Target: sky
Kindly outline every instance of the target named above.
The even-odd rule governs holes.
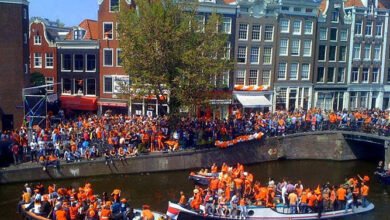
[[[58,18],[66,26],[77,26],[83,20],[88,18],[89,19],[97,20],[98,6],[98,0],[29,0],[29,9],[30,17],[38,17],[47,18],[50,20],[54,21]]]

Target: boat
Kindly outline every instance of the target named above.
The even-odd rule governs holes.
[[[318,217],[318,213],[296,214],[290,214],[290,209],[286,207],[282,206],[277,206],[275,210],[265,207],[249,206],[247,210],[248,210],[248,216],[244,219],[251,219],[284,220],[294,220],[303,219],[307,220],[312,219],[324,219],[337,218],[351,216],[368,212],[374,209],[375,205],[371,203],[365,207],[360,206],[354,209],[353,213],[351,208],[346,212],[343,210],[331,211],[323,212],[320,218]],[[204,206],[201,205],[199,212],[185,208],[175,203],[169,202],[167,213],[172,219],[183,220],[189,219],[194,220],[200,219],[205,220],[219,220],[221,219],[226,220],[231,220],[239,218],[227,217],[221,217],[216,215],[212,216],[208,215],[204,215]]]
[[[381,183],[388,185],[390,185],[390,174],[389,176],[388,172],[375,172],[376,177],[377,176]]]
[[[26,211],[26,205],[22,205],[21,214],[23,215],[23,219],[26,220],[51,220],[53,219],[42,217],[44,216],[40,216],[30,211]],[[134,212],[136,217],[133,218],[133,220],[141,220],[142,218],[141,219],[142,210],[140,209],[134,209]],[[164,216],[163,214],[156,212],[153,211],[152,213],[154,214],[155,218],[156,219],[157,219]]]
[[[196,184],[205,185],[209,185],[209,183],[213,176],[219,177],[220,173],[213,173],[201,174],[197,174],[193,172],[191,172],[189,176],[189,179],[193,181]]]

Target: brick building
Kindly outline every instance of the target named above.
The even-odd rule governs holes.
[[[52,22],[46,19],[35,17],[36,18],[31,18],[29,30],[30,60],[31,58],[30,67],[30,73],[38,72],[44,74],[46,84],[52,84],[58,82],[57,77],[57,53],[56,42],[64,39],[69,32],[70,28],[59,27],[56,22]],[[47,87],[47,93],[57,93],[57,84],[52,87]]]
[[[23,109],[22,90],[23,88],[28,86],[29,63],[29,41],[28,36],[29,16],[28,1],[24,0],[0,0],[0,28],[3,32],[0,36],[0,46],[1,50],[0,57],[0,75],[2,79],[0,82],[0,129],[7,130],[20,127],[22,123],[24,115]]]

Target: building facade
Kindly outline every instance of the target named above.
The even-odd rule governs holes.
[[[65,38],[65,39],[56,43],[57,49],[57,57],[58,81],[61,82],[61,88],[59,92],[62,108],[70,110],[97,111],[97,102],[100,89],[99,78],[99,43],[97,34],[98,32],[97,21],[90,20],[86,19],[79,26],[73,27]]]
[[[0,81],[0,130],[9,130],[20,127],[22,124],[24,116],[22,94],[22,89],[28,87],[29,81],[28,75],[29,73],[29,40],[28,36],[29,30],[29,10],[28,1],[24,0],[0,0],[0,28],[3,32],[0,36],[0,46],[1,50],[0,57],[0,74],[2,78]]]

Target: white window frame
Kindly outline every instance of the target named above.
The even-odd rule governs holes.
[[[337,54],[338,50],[338,47],[334,45],[329,45],[329,49],[328,60],[330,62],[336,62],[338,57],[338,52]],[[335,60],[330,60],[330,57],[331,47],[334,47],[335,48],[334,59]]]
[[[344,29],[340,30],[340,41],[347,41],[348,37],[348,29]],[[344,35],[341,33],[345,33],[345,38],[341,37]]]
[[[271,42],[269,41],[273,41],[274,37],[274,32],[275,28],[274,25],[265,25],[264,30],[265,32],[264,33],[265,37],[264,35],[264,41]],[[265,38],[267,34],[266,33],[266,27],[268,26],[272,26],[271,37],[271,39],[267,39]]]
[[[335,75],[336,69],[336,68],[332,66],[328,66],[330,67],[327,67],[327,77],[326,82],[329,83],[333,83],[331,84],[335,83],[336,77],[335,79],[336,73]],[[328,81],[329,73],[329,69],[332,68],[333,68],[333,74],[332,81]]]
[[[54,83],[54,77],[45,77],[45,85],[54,84]],[[54,92],[54,85],[52,87],[50,86],[46,87],[46,91],[49,92]],[[53,89],[50,89],[51,87]]]
[[[310,63],[302,63],[301,66],[302,66],[301,71],[301,80],[309,80],[310,78],[311,69],[310,68]],[[303,77],[304,70],[303,72],[304,67],[303,69],[304,66],[307,66],[308,67],[307,72],[307,77]]]
[[[116,13],[120,11],[120,0],[118,0],[118,10],[117,11],[113,10],[110,9],[112,9],[111,6],[111,0],[109,0],[109,12],[112,13]]]
[[[54,67],[54,54],[52,53],[45,53],[45,68],[49,69],[53,69]],[[49,59],[51,58],[52,65],[50,65],[52,66],[48,65],[48,59]],[[51,57],[48,57],[48,54],[51,54]]]
[[[261,25],[259,24],[252,24],[252,30],[251,37],[252,41],[257,41],[255,42],[260,41],[261,41]],[[253,34],[255,33],[258,33],[259,38],[257,39],[253,38]],[[259,30],[254,30],[254,26],[258,26],[259,28]]]
[[[249,62],[252,64],[259,64],[260,52],[260,47],[258,46],[252,46],[250,50],[250,55],[249,59],[250,57]],[[257,48],[257,56],[257,61],[256,62],[252,62],[252,54],[253,56],[252,52],[255,51],[256,51],[256,50],[252,50],[254,49]]]
[[[243,41],[248,40],[248,29],[249,25],[246,23],[240,23],[239,25],[238,36],[238,40],[239,40]],[[245,31],[245,38],[241,38],[241,33],[244,33]],[[245,30],[240,28],[244,26],[245,24],[246,28]]]
[[[64,90],[64,80],[65,78],[63,78],[61,80],[61,94],[70,95],[72,95],[72,89],[73,91],[72,86],[72,81],[74,80],[70,79],[67,78],[66,79],[70,80],[71,85],[70,89],[70,93],[65,93]]]
[[[288,19],[282,19],[281,18],[280,23],[281,28],[280,33],[289,33],[290,31],[290,20]],[[287,20],[287,30],[284,30],[283,28],[283,24],[282,26],[283,22],[286,22]]]
[[[108,94],[113,94],[114,88],[114,76],[110,75],[107,75],[103,76],[103,93]],[[106,78],[111,78],[111,83],[112,81],[111,86],[112,84],[111,88],[111,92],[107,92],[105,89],[105,86]]]
[[[61,71],[64,72],[68,72],[72,71],[72,55],[70,54],[61,54]],[[67,70],[63,69],[64,59],[64,55],[69,55],[71,58],[70,57],[71,61],[70,59],[71,65],[71,66],[69,70]]]
[[[328,28],[326,27],[320,27],[320,33],[319,32],[320,37],[319,35],[320,40],[327,40],[328,36]],[[325,36],[323,39],[321,33],[323,32],[321,30],[325,30]]]
[[[230,59],[231,57],[231,43],[232,42],[228,41],[225,43],[224,52],[224,57],[222,58],[226,59]]]
[[[344,45],[338,47],[338,59],[337,57],[338,61],[342,62],[346,62],[347,58],[346,60],[347,56],[347,46],[342,46]],[[340,60],[340,54],[342,50],[341,49],[342,47],[345,48],[345,53],[343,61],[341,58]]]
[[[293,20],[292,27],[292,34],[295,35],[301,35],[302,31],[302,20]],[[297,22],[299,22],[299,31],[296,32],[296,28],[294,26],[296,25],[293,25]]]
[[[345,67],[338,67],[337,70],[337,75],[336,80],[337,78],[337,83],[344,83],[345,79],[345,75],[346,69]],[[341,81],[338,81],[338,80],[340,73],[340,69],[343,69],[343,76],[342,74],[343,78],[342,76]]]
[[[232,18],[230,17],[223,17],[222,20],[222,24],[223,30],[222,28],[223,33],[227,34],[231,34],[231,32]],[[228,31],[224,30],[226,24],[228,24]],[[226,19],[230,20],[227,22],[224,20]]]
[[[359,78],[360,70],[358,67],[356,72],[354,70],[354,68],[352,68],[351,75],[351,82],[354,83],[358,83],[359,82]],[[354,77],[355,73],[357,73],[356,81]]]
[[[304,40],[303,43],[303,56],[308,57],[310,57],[312,53],[312,40]],[[309,54],[305,54],[305,42],[310,42],[309,50]]]
[[[97,66],[97,58],[96,54],[91,53],[87,53],[85,56],[85,72],[96,72]],[[95,58],[95,66],[94,70],[88,70],[88,55],[93,55]]]
[[[327,51],[328,47],[325,45],[319,45],[319,50],[320,48],[320,46],[324,46],[325,47],[324,56],[323,55],[324,59],[322,60],[318,59],[318,61],[326,61],[327,60],[327,56],[325,55],[327,55]],[[320,49],[319,52],[318,53],[320,53]],[[319,56],[320,54],[317,55]]]
[[[271,74],[271,70],[262,70],[262,78],[261,82],[263,86],[269,86],[270,84]],[[264,78],[264,72],[268,72],[267,75],[268,73],[268,77],[265,78]],[[264,83],[264,79],[267,79],[268,78],[268,81],[265,85]]]
[[[367,21],[365,27],[365,36],[370,36],[370,38],[373,34],[373,22],[371,21]],[[370,31],[370,32],[368,35],[367,32],[369,29]],[[371,28],[368,28],[369,27]]]
[[[272,56],[273,52],[273,47],[264,47],[263,60],[263,62],[261,62],[265,65],[269,65],[272,64],[273,60]],[[264,58],[266,53],[265,54],[265,50],[266,48],[270,48],[270,59],[268,60],[270,60],[268,64],[268,62],[264,62]]]
[[[287,62],[282,62],[278,64],[277,80],[286,80],[287,74]],[[284,77],[280,77],[279,73],[281,73],[281,68],[283,64],[284,68]]]
[[[118,67],[122,67],[123,65],[123,59],[122,61],[122,65],[119,65],[119,52],[122,52],[122,49],[121,48],[117,48],[116,51],[116,66]]]
[[[300,56],[301,42],[301,40],[299,39],[292,39],[291,41],[291,45],[290,52],[291,56]],[[294,42],[298,42],[298,48],[297,46],[298,52],[297,54],[292,54],[294,45]]]
[[[334,9],[331,13],[331,19],[330,19],[332,23],[339,23],[339,19],[340,15],[339,11],[335,10]],[[336,12],[337,12],[337,20],[336,21],[332,20],[333,18],[333,13]]]
[[[334,42],[338,41],[338,28],[332,27],[330,29],[329,40],[333,42]],[[336,39],[332,40],[332,30],[336,30]]]
[[[369,81],[370,72],[370,68],[366,68],[366,67],[362,69],[362,83],[368,83]],[[366,77],[368,78],[364,79],[365,75]],[[367,71],[363,71],[366,69],[367,69]]]
[[[97,83],[96,81],[98,81],[94,78],[88,78],[86,79],[85,80],[85,96],[95,97],[97,92]],[[95,80],[95,90],[95,94],[88,94],[88,80],[89,80],[91,79]]]
[[[113,22],[103,22],[103,40],[114,40],[114,26]],[[110,39],[110,37],[106,37],[105,34],[105,26],[106,24],[110,24],[112,27],[112,32],[111,36],[112,35]]]
[[[42,68],[42,58],[43,54],[40,52],[36,52],[32,55],[34,55],[34,59],[33,60],[34,64],[34,68]],[[36,65],[35,59],[41,60],[39,61],[40,65]],[[42,55],[39,57],[35,56],[38,54]]]
[[[381,45],[377,44],[375,45],[374,46],[374,55],[373,60],[376,60],[377,61],[381,59],[381,49],[382,49]],[[376,56],[377,52],[376,54],[377,50],[377,47],[379,46],[379,49],[378,56]]]
[[[292,62],[291,64],[290,62],[289,76],[289,80],[298,80],[299,68],[299,63],[297,62]],[[296,63],[296,74],[295,76],[297,77],[293,78],[291,76],[292,68],[293,64],[295,65]]]
[[[367,61],[371,60],[371,49],[372,45],[370,44],[364,44],[364,56],[363,60]],[[365,55],[367,55],[366,52],[368,51],[368,57]],[[367,49],[368,47],[368,50]]]
[[[353,46],[353,59],[356,60],[360,60],[361,58],[361,44],[359,43],[355,43]],[[359,49],[358,56],[356,56],[355,49],[356,48],[355,45],[359,45]]]
[[[381,38],[383,34],[382,35],[383,29],[383,22],[379,21],[377,21],[375,25],[375,37]],[[380,34],[378,35],[378,27],[380,27],[380,31],[379,32]],[[380,23],[380,25],[377,24]]]
[[[316,83],[324,83],[325,79],[325,67],[321,66],[322,67],[318,67],[317,70],[317,76]],[[319,74],[319,68],[322,68],[323,72],[322,81],[319,81],[319,76],[318,78]]]
[[[371,73],[372,77],[372,83],[379,83],[379,70],[380,72],[379,68],[374,68],[372,70],[372,75]],[[375,82],[374,79],[374,74],[375,70],[374,72],[375,69],[378,71],[376,71],[377,73]]]
[[[251,69],[249,70],[248,81],[248,85],[253,85],[251,86],[258,85],[259,71],[258,69]],[[251,73],[252,71],[256,71],[256,80],[255,84],[252,84],[250,83],[251,79],[255,78],[253,77],[251,77]]]
[[[304,34],[307,35],[312,35],[313,33],[313,21],[309,20],[305,20],[305,27]],[[308,29],[306,28],[308,27],[307,24],[310,23],[310,32],[307,32]]]
[[[283,38],[285,39],[280,39],[280,46],[279,55],[282,56],[288,56],[289,48],[289,39],[287,38]],[[286,44],[285,49],[286,47],[285,52],[286,53],[282,53],[282,49],[281,51],[282,45],[282,41],[286,41]]]
[[[73,54],[73,71],[76,72],[83,72],[85,68],[84,67],[85,62],[84,64],[85,55],[81,53],[77,53]],[[81,55],[83,58],[83,66],[82,70],[76,70],[76,55]]]
[[[355,24],[355,35],[361,36],[362,34],[363,25],[362,21],[357,21]],[[356,28],[359,26],[360,26],[360,29]]]
[[[103,67],[113,67],[114,65],[114,53],[113,48],[104,48],[103,51]],[[112,52],[112,56],[111,61],[112,61],[111,65],[106,65],[105,62],[105,51],[110,51]]]
[[[39,35],[35,35],[34,38],[34,45],[41,45],[42,43],[42,37]]]
[[[235,85],[245,85],[246,83],[245,77],[246,75],[246,70],[244,69],[239,69],[236,71],[235,80]],[[240,78],[240,79],[243,78],[243,83],[241,84],[237,84],[237,78]],[[240,76],[241,76],[242,73],[243,77],[239,77],[238,77],[238,73],[240,73]]]
[[[246,64],[247,62],[247,54],[248,50],[247,52],[248,47],[246,46],[238,46],[237,55],[237,64]],[[240,48],[243,49],[241,48],[245,48],[245,56],[243,58],[246,60],[243,62],[239,62],[238,59],[242,57],[239,57],[244,54],[240,54]]]

